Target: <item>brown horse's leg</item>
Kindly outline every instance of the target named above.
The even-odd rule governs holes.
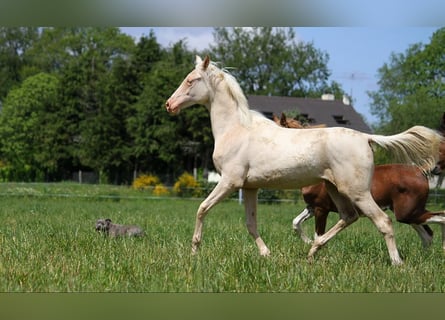
[[[412,224],[416,224],[425,229],[421,231],[425,236],[426,239],[429,234],[429,238],[432,238],[432,229],[426,224],[440,224],[442,233],[442,246],[445,251],[445,212],[432,212],[426,211],[421,214],[416,214],[414,218],[413,216],[411,226],[415,226]],[[418,230],[416,230],[421,238],[424,244],[424,239]],[[428,245],[431,243],[431,239],[426,243]]]
[[[199,246],[201,242],[202,234],[203,221],[205,217],[211,208],[222,200],[236,189],[232,184],[225,182],[223,178],[216,186],[209,195],[200,205],[197,212],[196,217],[195,228],[192,240],[192,252],[193,254],[197,253]]]
[[[313,210],[312,208],[308,206],[293,220],[293,228],[295,232],[299,235],[304,242],[309,244],[313,241],[306,235],[301,226],[303,222],[310,218],[314,216]]]
[[[268,256],[270,253],[270,251],[260,236],[257,230],[257,218],[256,220],[257,212],[257,197],[258,189],[243,189],[243,199],[245,208],[246,220],[246,225],[249,233],[254,239],[259,249],[260,255],[264,256]]]
[[[314,211],[315,223],[315,229],[316,235],[317,237],[322,235],[325,233],[326,229],[327,217],[328,217],[329,211],[327,211],[320,207],[316,207]]]
[[[433,232],[429,226],[423,225],[424,221],[430,217],[431,213],[426,210],[425,207],[428,197],[429,188],[427,182],[421,177],[420,183],[413,183],[406,188],[404,188],[405,192],[399,191],[392,197],[393,203],[393,211],[398,222],[409,224],[417,233],[421,240],[423,247],[426,248],[430,246],[432,242]],[[405,186],[405,182],[404,184],[401,186]]]
[[[433,213],[430,213],[430,217],[426,218],[424,223],[428,223],[428,224],[432,223],[439,224],[441,225],[442,237],[442,247],[444,251],[445,249],[445,212],[437,212]]]
[[[428,229],[431,230],[430,228],[426,229],[427,226],[425,226],[417,224],[410,224],[410,225],[417,233],[421,239],[423,247],[425,248],[429,247],[432,243],[432,235],[427,231]]]

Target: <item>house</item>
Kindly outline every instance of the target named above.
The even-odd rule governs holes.
[[[371,128],[366,124],[361,115],[357,113],[345,97],[342,101],[334,99],[334,95],[326,94],[321,99],[273,96],[248,95],[247,98],[251,109],[259,111],[267,117],[272,119],[273,114],[280,116],[282,112],[296,111],[300,118],[304,118],[310,125],[324,124],[328,127],[344,127],[353,129],[367,133],[372,133]]]

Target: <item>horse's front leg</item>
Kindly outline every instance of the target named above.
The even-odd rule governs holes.
[[[259,249],[260,255],[264,256],[268,256],[270,253],[270,251],[264,242],[261,238],[257,230],[257,222],[256,218],[257,214],[257,199],[258,189],[243,189],[243,199],[245,208],[246,220],[246,225],[249,233],[254,239]]]
[[[200,205],[197,212],[196,217],[195,228],[192,240],[192,253],[196,254],[200,245],[202,236],[203,221],[205,217],[211,208],[221,201],[227,196],[236,190],[233,184],[227,183],[222,179],[215,187],[212,191],[207,197]]]
[[[308,219],[314,216],[314,212],[312,208],[306,207],[293,221],[293,228],[295,232],[299,235],[304,242],[308,244],[312,243],[312,241],[305,233],[302,228],[302,223]]]

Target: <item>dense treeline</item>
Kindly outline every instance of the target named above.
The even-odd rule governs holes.
[[[183,119],[170,117],[162,107],[165,100],[191,66],[194,53],[188,50],[184,42],[180,41],[169,48],[161,48],[152,32],[136,42],[117,28],[1,28],[0,33],[0,88],[1,114],[0,118],[1,176],[4,180],[45,180],[50,181],[70,179],[73,173],[80,170],[97,172],[103,182],[121,183],[130,181],[134,171],[157,172],[165,174],[174,174],[187,166],[188,159],[180,149],[190,138],[189,127],[180,123]],[[206,125],[207,117],[202,112],[201,121]]]
[[[155,173],[170,182],[185,170],[191,171],[193,167],[212,169],[211,157],[213,142],[207,113],[200,108],[187,109],[178,117],[170,117],[163,107],[165,101],[192,67],[195,54],[206,54],[189,50],[184,39],[165,48],[157,42],[153,31],[137,40],[121,32],[119,28],[0,28],[0,179],[4,181],[57,181],[69,179],[79,170],[96,172],[102,182],[127,183],[139,172]],[[318,95],[330,88],[337,94],[342,94],[337,83],[328,84],[327,54],[315,49],[312,44],[297,45],[292,32],[273,28],[233,29],[215,28],[215,47],[211,47],[213,60],[227,62],[238,67],[234,72],[242,79],[246,93],[268,94],[285,93],[302,96]],[[300,55],[300,75],[297,82],[290,82],[292,66],[282,63],[291,57],[297,64],[296,49]],[[227,52],[227,40],[250,37],[250,41],[238,42]],[[270,85],[273,79],[279,79],[283,84]],[[253,61],[265,61],[261,66]],[[274,64],[266,63],[269,57]],[[240,67],[238,60],[245,63]]]

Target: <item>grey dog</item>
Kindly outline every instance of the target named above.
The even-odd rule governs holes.
[[[144,231],[139,226],[133,225],[124,225],[116,224],[112,223],[111,219],[107,218],[108,219],[100,219],[96,221],[96,225],[95,227],[96,231],[101,232],[112,237],[123,236],[130,236],[139,237],[144,235]]]

